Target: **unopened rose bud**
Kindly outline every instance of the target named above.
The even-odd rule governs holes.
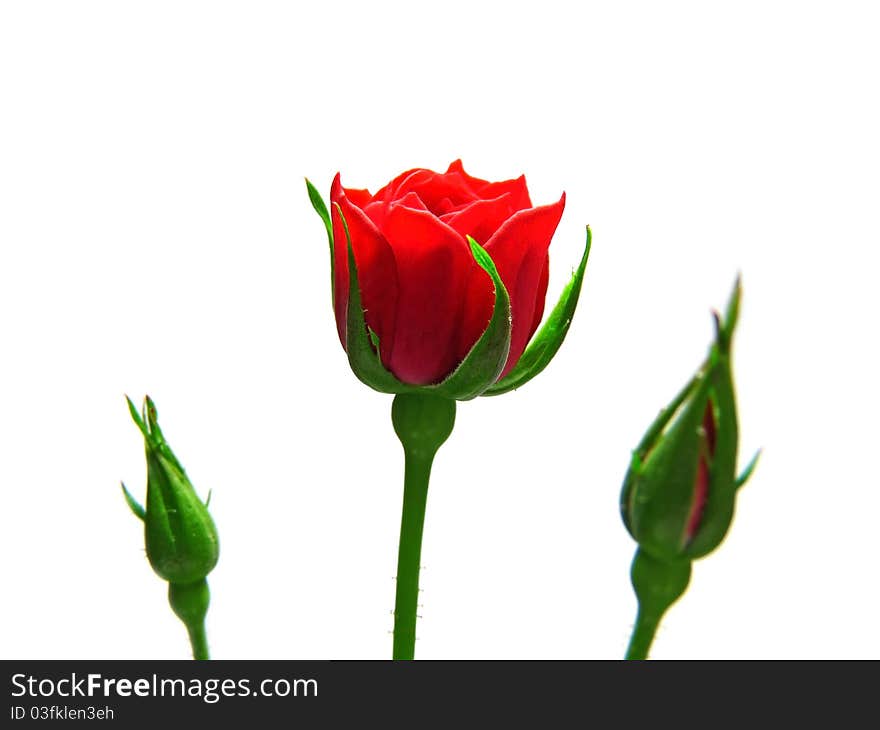
[[[139,414],[133,403],[127,400],[133,418],[144,436],[147,465],[147,484],[146,507],[141,516],[144,522],[146,551],[150,564],[159,576],[172,583],[191,583],[205,578],[216,565],[219,555],[219,544],[216,528],[206,506],[198,496],[180,464],[165,441],[158,424],[155,406],[149,396],[145,400],[143,415]],[[129,504],[136,504],[130,494],[126,493]]]
[[[730,356],[730,345],[736,322],[740,289],[737,283],[724,322],[716,315],[716,338],[702,367],[679,395],[658,417],[634,452],[622,491],[621,508],[625,525],[642,549],[660,559],[696,559],[714,550],[723,539],[733,519],[736,493],[751,471],[751,466],[741,478],[736,475],[738,430]]]

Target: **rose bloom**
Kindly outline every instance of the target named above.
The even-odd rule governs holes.
[[[339,209],[345,218],[356,262],[366,323],[378,337],[381,363],[403,383],[425,385],[441,382],[462,361],[485,330],[492,315],[495,297],[491,277],[474,261],[466,236],[472,236],[491,256],[511,301],[511,344],[501,378],[513,368],[542,319],[548,282],[548,248],[564,209],[565,195],[552,205],[532,206],[524,176],[508,181],[490,182],[467,175],[460,161],[454,161],[444,174],[421,168],[404,172],[372,195],[368,190],[344,188],[337,173],[331,191],[335,268],[335,312],[340,340],[345,348],[349,281],[346,235]]]

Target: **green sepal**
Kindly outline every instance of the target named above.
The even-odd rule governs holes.
[[[305,177],[309,199],[315,211],[321,218],[325,226],[331,246],[333,238],[332,231],[332,224],[329,211],[320,193],[309,180]]]
[[[185,476],[185,471],[165,440],[158,423],[156,407],[149,395],[145,396],[142,410],[140,414],[131,399],[127,395],[125,396],[130,414],[144,437],[148,456],[151,449],[162,453],[164,457],[168,460]]]
[[[495,298],[492,316],[486,329],[457,368],[442,382],[436,386],[429,386],[426,391],[457,400],[469,400],[478,396],[494,383],[504,368],[510,348],[511,332],[511,308],[509,295],[490,256],[471,236],[467,237],[471,252],[477,264],[487,272],[493,281]]]
[[[331,288],[332,302],[335,306],[335,258],[332,221],[327,207],[322,197],[319,192],[307,178],[305,180],[307,187],[308,196],[315,211],[323,221],[327,233],[329,245],[331,269]]]
[[[145,519],[145,511],[143,507],[130,493],[127,489],[124,483],[121,483],[122,490],[127,504],[134,515],[142,521]]]
[[[632,453],[629,468],[625,477],[620,500],[621,515],[627,530],[633,533],[633,526],[630,519],[633,507],[632,501],[634,487],[637,481],[642,475],[647,457],[667,425],[678,412],[685,401],[704,376],[702,368],[682,389],[669,405],[662,409]]]
[[[185,471],[173,452],[167,444],[165,440],[164,435],[158,423],[157,410],[154,403],[148,394],[144,397],[143,416],[152,439],[154,448],[158,449],[185,477]]]
[[[146,417],[141,415],[138,411],[132,400],[126,395],[125,397],[131,416],[147,442],[151,441],[154,439],[146,425]]]
[[[591,230],[587,225],[585,250],[579,265],[546,322],[534,337],[512,370],[502,379],[485,390],[482,394],[486,396],[498,395],[520,387],[540,373],[551,361],[562,344],[572,321],[579,298],[591,246]]]
[[[701,369],[684,387],[669,405],[662,409],[646,433],[634,452],[640,463],[644,460],[667,425],[677,413],[685,401],[691,394],[705,376],[704,369]]]
[[[190,583],[206,577],[216,565],[219,555],[219,542],[215,526],[207,509],[195,493],[188,481],[161,453],[153,452],[148,458],[148,485],[145,521],[145,541],[147,555],[155,572],[166,581],[178,583]]]
[[[683,555],[685,530],[693,501],[695,480],[702,442],[696,436],[701,426],[709,394],[710,378],[701,378],[682,406],[673,412],[665,427],[653,442],[631,466],[624,483],[621,505],[625,523],[633,536],[644,550],[665,561],[678,559]]]
[[[719,325],[717,337],[719,350],[723,353],[729,354],[731,348],[732,340],[735,328],[738,322],[742,288],[741,283],[741,276],[738,275],[735,281],[734,287],[728,302],[723,320],[716,315],[716,321]]]
[[[348,226],[340,207],[335,207],[340,216],[346,236],[349,267],[349,295],[347,312],[346,349],[352,370],[363,383],[380,392],[397,394],[404,393],[419,393],[457,400],[469,400],[479,395],[494,382],[503,369],[509,351],[511,330],[511,311],[509,295],[489,254],[472,238],[468,237],[471,252],[476,262],[492,278],[495,294],[492,316],[486,329],[464,359],[448,377],[436,385],[416,386],[403,383],[387,370],[381,361],[379,336],[367,326],[365,321],[357,268]]]
[[[400,393],[413,391],[414,387],[399,381],[381,362],[378,336],[368,326],[365,321],[357,268],[348,226],[340,206],[335,204],[336,209],[341,219],[346,238],[349,273],[349,290],[346,327],[346,350],[352,371],[364,383],[375,390],[386,393]]]
[[[741,474],[736,480],[736,488],[738,489],[745,485],[745,484],[750,478],[762,453],[762,449],[759,449],[754,455]]]

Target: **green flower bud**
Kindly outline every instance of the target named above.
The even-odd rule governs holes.
[[[730,355],[731,342],[738,314],[740,288],[738,280],[723,320],[715,313],[716,337],[706,360],[695,376],[667,408],[662,411],[634,452],[621,494],[621,511],[627,529],[645,552],[662,561],[691,560],[708,554],[721,543],[733,519],[736,493],[751,473],[755,459],[741,477],[736,476],[738,429]]]
[[[146,509],[142,508],[122,485],[126,499],[135,514],[144,521],[146,552],[151,566],[160,577],[173,584],[191,584],[204,579],[216,565],[219,555],[219,545],[217,531],[205,503],[200,500],[179,462],[165,441],[158,424],[155,406],[150,398],[146,396],[142,415],[128,398],[131,415],[144,437],[147,463],[147,486]]]

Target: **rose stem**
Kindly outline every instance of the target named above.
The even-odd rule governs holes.
[[[640,548],[636,551],[631,570],[631,579],[638,601],[639,608],[632,636],[625,656],[626,660],[646,660],[662,617],[668,609],[685,591],[689,583],[691,572],[691,563],[690,559],[661,560],[653,557]]]
[[[204,623],[187,628],[194,660],[210,660],[206,631]]]
[[[404,449],[405,459],[404,493],[399,547],[394,618],[393,660],[410,660],[414,658],[422,538],[430,473],[435,454],[451,433],[455,417],[455,401],[430,395],[412,393],[395,395],[392,407],[392,423]]]
[[[637,616],[636,621],[625,658],[627,660],[642,660],[647,659],[649,650],[653,642],[660,620],[656,617],[650,616],[639,610]]]
[[[186,626],[192,650],[193,660],[209,660],[209,653],[205,623],[205,619],[210,599],[210,594],[207,581],[203,579],[194,583],[187,584],[169,583],[169,602],[175,613]]]

